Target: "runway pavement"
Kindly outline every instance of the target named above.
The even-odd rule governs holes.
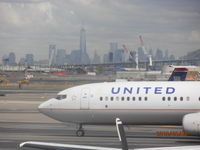
[[[75,132],[76,126],[72,124],[66,124],[58,122],[45,116],[41,114],[37,111],[37,106],[42,102],[54,96],[55,93],[18,93],[13,94],[8,94],[4,97],[0,97],[0,150],[19,150],[19,143],[26,141],[35,141],[52,142],[72,144],[87,145],[95,146],[114,147],[118,148],[120,147],[115,126],[84,126],[85,132],[86,132],[85,137],[76,137]],[[158,136],[157,133],[169,131],[182,131],[181,127],[169,126],[129,126],[124,128],[128,138],[128,142],[129,148],[157,147],[166,146],[175,146],[196,145],[200,144],[200,140],[198,137],[184,136]],[[21,150],[29,150],[28,148],[24,148]]]

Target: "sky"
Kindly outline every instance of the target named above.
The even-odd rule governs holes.
[[[169,50],[169,53],[175,54],[177,56],[182,56],[200,48],[200,0],[0,0],[0,58],[10,52],[16,52],[17,61],[28,53],[34,54],[36,60],[41,59],[48,59],[48,50],[49,44],[56,44],[57,49],[65,49],[68,54],[73,50],[79,49],[80,30],[83,26],[86,30],[87,50],[90,56],[93,56],[95,51],[101,55],[109,51],[109,42],[117,42],[120,49],[124,43],[128,49],[133,50],[140,46],[139,35],[143,35],[144,43],[146,48],[155,50],[159,48],[163,50]]]

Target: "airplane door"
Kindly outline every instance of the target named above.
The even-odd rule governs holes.
[[[80,106],[81,109],[89,109],[89,103],[90,95],[89,97],[90,93],[90,90],[88,89],[83,89],[81,93],[81,97]]]

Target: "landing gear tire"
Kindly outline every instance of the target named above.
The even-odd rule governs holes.
[[[85,135],[84,128],[83,130],[82,124],[79,124],[78,130],[76,131],[76,135],[79,137],[81,137]]]
[[[80,137],[83,136],[84,136],[85,133],[84,130],[77,130],[76,133],[76,135]]]

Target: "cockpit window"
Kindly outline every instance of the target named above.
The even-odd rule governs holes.
[[[61,100],[66,98],[68,96],[66,95],[58,95],[57,94],[56,99]]]

